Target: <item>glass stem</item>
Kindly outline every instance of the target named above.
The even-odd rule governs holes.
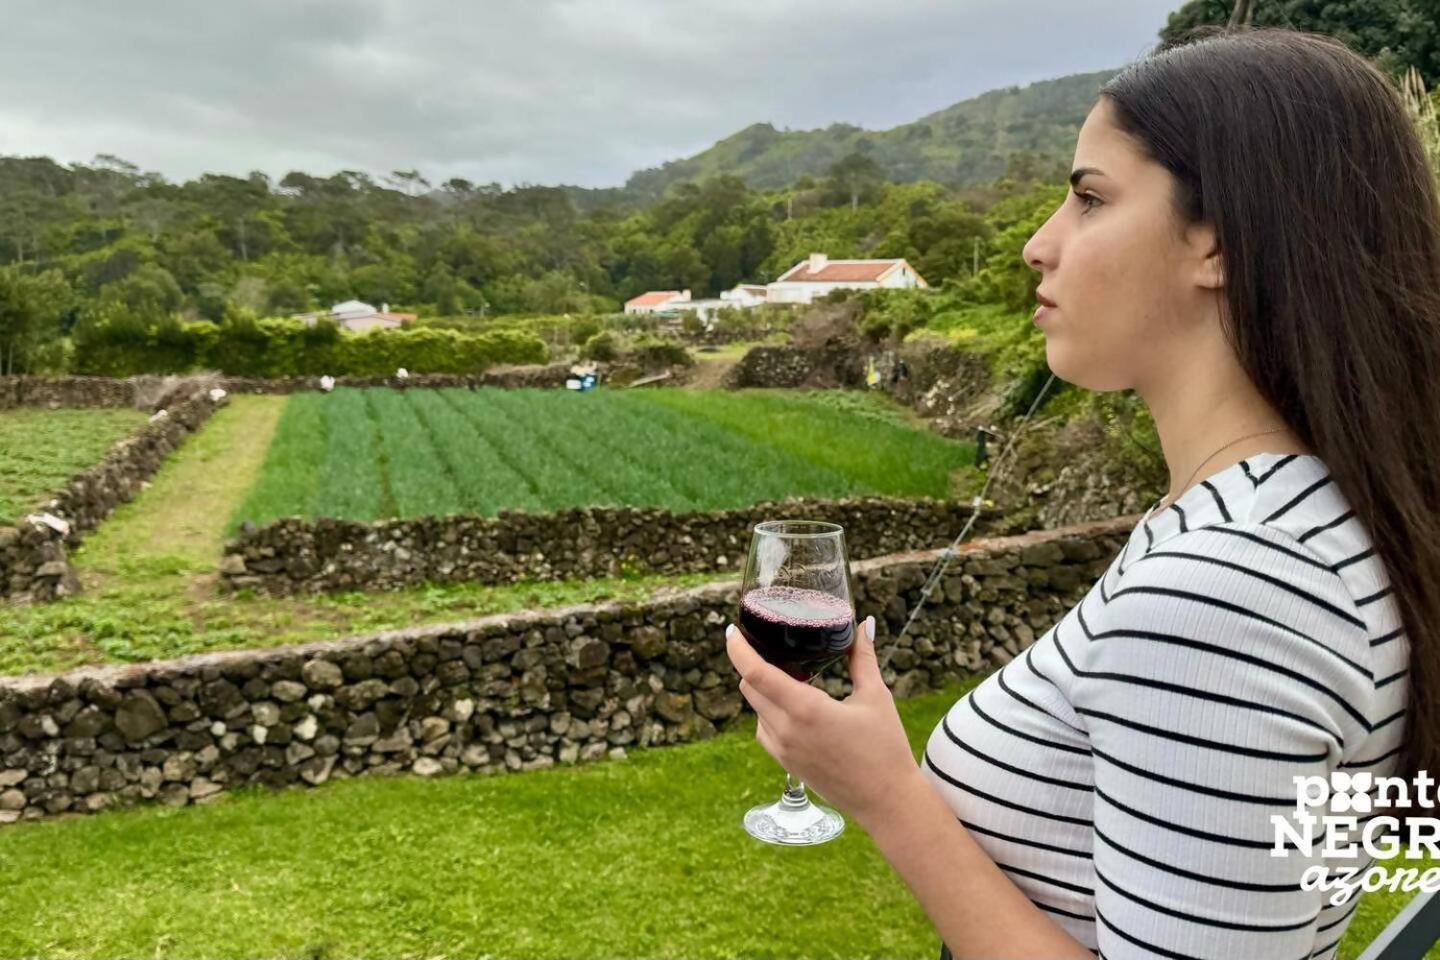
[[[786,789],[781,799],[782,805],[793,808],[802,808],[809,805],[809,801],[805,791],[804,783],[794,777],[786,770]]]

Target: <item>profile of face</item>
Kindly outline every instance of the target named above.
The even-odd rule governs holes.
[[[1024,262],[1041,273],[1038,295],[1056,304],[1036,321],[1045,336],[1048,367],[1057,377],[1089,390],[1109,391],[1140,387],[1150,377],[1164,376],[1167,365],[1182,363],[1197,337],[1217,335],[1222,270],[1209,224],[1184,224],[1174,201],[1175,180],[1170,171],[1144,153],[1139,143],[1114,123],[1110,100],[1102,95],[1087,117],[1077,138],[1069,192],[1063,202],[1023,246]]]

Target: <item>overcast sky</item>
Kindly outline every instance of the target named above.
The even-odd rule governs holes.
[[[415,167],[435,183],[459,175],[476,182],[620,185],[632,171],[693,153],[753,122],[767,121],[782,129],[809,129],[840,121],[883,130],[992,88],[1123,65],[1149,50],[1174,0],[685,0],[0,0],[0,154],[48,155],[68,164],[109,152],[177,180],[208,171],[242,175],[257,168],[277,178],[294,168],[322,176],[347,167],[378,175]]]

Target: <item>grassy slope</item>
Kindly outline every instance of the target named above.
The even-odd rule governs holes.
[[[143,412],[129,409],[57,409],[20,408],[0,411],[0,522],[18,517],[61,488],[72,475],[99,462],[115,443],[141,426],[147,418]]]
[[[831,844],[811,849],[775,848],[749,839],[738,825],[744,808],[777,795],[783,774],[753,740],[753,718],[747,717],[733,730],[705,743],[632,752],[629,760],[515,775],[351,779],[312,790],[241,790],[212,804],[175,810],[149,806],[51,822],[17,824],[0,831],[0,875],[25,878],[9,886],[0,920],[0,955],[39,954],[55,957],[110,955],[238,956],[747,957],[934,957],[939,944],[923,914],[863,833],[853,827]],[[1404,904],[1406,894],[1364,894],[1339,956],[1351,959]],[[978,677],[941,692],[899,703],[916,753],[940,716]]]

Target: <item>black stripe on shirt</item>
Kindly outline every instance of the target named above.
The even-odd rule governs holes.
[[[1343,762],[1339,764],[1339,768],[1346,769],[1371,766],[1379,763],[1400,752],[1401,746],[1396,747],[1376,757],[1368,759]]]
[[[1220,878],[1187,870],[1141,854],[1118,843],[1097,826],[1094,834],[1112,848],[1130,858],[1166,873],[1212,886],[1230,889],[1269,893],[1299,893],[1301,889],[1299,882],[1282,884],[1266,884]],[[1294,804],[1293,796],[1289,803]]]
[[[1007,842],[1050,851],[1056,853],[1083,859],[1093,859],[1093,853],[1089,850],[1076,850],[1023,837],[1013,836],[972,822],[961,818],[957,818],[961,824],[971,831],[988,835]]]
[[[1393,584],[1383,588],[1375,593],[1359,599],[1355,601],[1357,606],[1365,606],[1380,599],[1391,592],[1393,588]]]
[[[1376,689],[1387,685],[1405,675],[1410,671],[1406,668],[1376,681],[1375,684]]]
[[[1037,907],[1048,912],[1068,917],[1085,922],[1094,923],[1093,917],[1080,914],[1069,911],[1035,900],[1031,897],[1031,902]],[[1097,953],[1092,948],[1091,953]]]
[[[1318,910],[1315,915],[1303,921],[1284,924],[1261,924],[1226,921],[1202,916],[1162,906],[1125,889],[1103,874],[1097,866],[1096,875],[1098,879],[1117,893],[1151,911],[1164,914],[1187,922],[1224,929],[1264,932],[1280,932],[1294,930],[1306,927],[1315,922],[1319,915]]]
[[[1176,557],[1205,563],[1233,570],[1255,577],[1309,602],[1344,620],[1351,625],[1363,630],[1367,628],[1366,622],[1332,603],[1307,591],[1293,586],[1283,579],[1258,571],[1254,567],[1219,559],[1211,556],[1176,550],[1162,550],[1145,556],[1140,562],[1156,557]],[[1314,564],[1333,574],[1338,575],[1333,569],[1322,564]],[[1111,596],[1117,596],[1125,590],[1121,589]]]
[[[1096,912],[1098,920],[1119,937],[1153,954],[1175,960],[1208,960],[1189,954],[1184,954],[1163,948],[1136,937],[1115,926],[1097,907]],[[1303,957],[1296,960],[1309,960],[1309,954]]]
[[[1090,751],[1084,748],[1050,741],[1012,728],[1002,723],[983,710],[976,701],[975,692],[971,691],[965,701],[977,715],[997,729],[1007,734],[1024,739],[1045,747],[1086,756],[1090,756]]]
[[[1375,555],[1378,551],[1373,545],[1362,552],[1353,556],[1337,562],[1332,565],[1330,569],[1338,574],[1340,570],[1347,566],[1361,561]]]
[[[1345,741],[1342,733],[1330,730],[1320,723],[1308,717],[1277,707],[1209,691],[1203,689],[1156,679],[1124,674],[1078,670],[1065,652],[1057,633],[1051,640],[1074,675],[1089,676],[1176,693],[1255,712],[1272,714],[1307,725],[1334,739],[1343,754]]]
[[[1314,536],[1320,533],[1338,526],[1356,515],[1354,509],[1349,509],[1333,520],[1321,525],[1312,528],[1297,538],[1302,543]]]
[[[941,727],[946,736],[956,745],[970,754],[991,764],[1023,778],[1083,792],[1089,792],[1092,788],[1091,784],[1065,780],[1036,773],[994,758],[957,736],[949,726],[947,716],[941,716]]]
[[[1325,563],[1308,551],[1295,550],[1248,531],[1217,524],[1204,528],[1208,531],[1244,539],[1264,548],[1274,551],[1318,569],[1334,573],[1330,565]],[[1282,535],[1288,538],[1290,534],[1280,530]]]
[[[1298,672],[1255,656],[1178,635],[1146,631],[1117,629],[1096,633],[1091,631],[1083,616],[1083,610],[1077,607],[1077,620],[1088,640],[1093,643],[1111,637],[1127,637],[1187,647],[1252,664],[1304,684],[1329,697],[1368,732],[1373,730],[1369,720],[1343,697],[1326,685]],[[1077,675],[1126,680],[1141,679],[1124,674],[1114,674],[1102,671],[1082,671],[1063,652],[1057,630],[1053,637],[1055,644],[1073,673]]]
[[[1035,816],[1050,820],[1074,824],[1082,827],[1093,828],[1093,820],[1034,809],[1033,805],[1025,805],[1004,799],[972,786],[941,769],[933,760],[927,750],[923,754],[924,763],[940,778],[951,785],[997,805],[1009,808],[1030,816]]]
[[[1105,712],[1075,707],[1078,714],[1106,720],[1154,736],[1235,755],[1292,762],[1316,762],[1325,760],[1329,755],[1328,749],[1315,753],[1301,754],[1262,750],[1208,739],[1153,726]]]
[[[1272,522],[1302,503],[1315,492],[1332,483],[1333,478],[1328,474],[1303,489],[1288,501],[1260,522],[1266,524]]]
[[[1232,518],[1222,497],[1214,485],[1207,480],[1202,480],[1201,485],[1209,490],[1225,522],[1232,522]]]
[[[1112,595],[1112,599],[1127,593],[1137,593],[1172,597],[1191,601],[1241,615],[1277,628],[1308,643],[1340,660],[1368,680],[1374,680],[1374,675],[1368,668],[1301,631],[1280,621],[1256,612],[1242,605],[1203,594],[1175,588],[1147,585],[1124,587]]]
[[[1094,889],[1066,881],[1062,881],[1030,870],[998,861],[994,861],[998,867],[1005,871],[1021,875],[1060,888],[1083,894],[1093,898],[1094,894]]]
[[[1083,735],[1084,731],[1066,722],[1049,711],[1030,700],[1007,684],[1003,669],[996,674],[999,685],[1006,693],[1019,702],[1063,725]]]
[[[1215,834],[1184,826],[1143,813],[1128,805],[1121,802],[1097,785],[1094,789],[1095,795],[1111,805],[1135,818],[1170,832],[1178,833],[1206,841],[1259,850],[1271,850],[1275,847],[1273,838],[1265,840],[1252,840]]]
[[[1262,485],[1281,469],[1296,459],[1297,455],[1292,454],[1284,457],[1278,461],[1264,474],[1255,482],[1257,486]]]
[[[1372,729],[1372,733],[1377,730],[1406,715],[1408,711],[1407,709],[1402,709],[1376,723]]]
[[[1144,779],[1170,786],[1178,787],[1189,791],[1250,804],[1291,808],[1295,806],[1296,798],[1293,792],[1288,796],[1272,797],[1228,791],[1163,775],[1129,763],[1096,748],[1092,747],[1093,754],[1096,758]]]
[[[1371,640],[1370,645],[1372,648],[1380,646],[1398,637],[1403,631],[1403,627],[1394,630],[1380,637]]]

